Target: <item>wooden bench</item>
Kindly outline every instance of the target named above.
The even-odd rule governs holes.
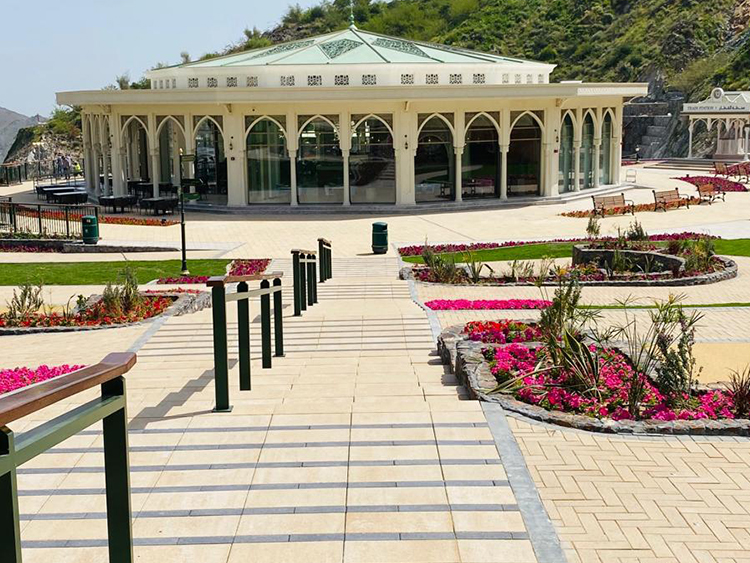
[[[666,212],[671,205],[678,208],[684,205],[689,209],[690,198],[679,193],[678,187],[673,190],[658,191],[652,190],[655,201],[655,205],[654,210],[656,211],[661,208]]]
[[[705,201],[711,204],[715,201],[719,199],[725,202],[725,196],[724,192],[717,190],[714,185],[710,184],[705,184],[697,186],[698,193],[701,203]]]
[[[624,192],[620,194],[611,196],[592,196],[594,208],[594,215],[599,215],[603,217],[607,211],[611,210],[622,209],[624,213],[629,212],[634,215],[635,213],[635,205],[633,201],[624,199]]]
[[[728,177],[729,171],[726,163],[720,162],[714,162],[714,175],[719,176]]]

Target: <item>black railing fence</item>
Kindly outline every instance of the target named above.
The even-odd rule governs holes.
[[[8,229],[16,233],[26,233],[42,236],[64,236],[70,238],[82,238],[82,216],[95,216],[98,223],[99,210],[98,206],[94,205],[23,204],[0,200],[0,228]]]

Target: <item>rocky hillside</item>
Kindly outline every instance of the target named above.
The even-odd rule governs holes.
[[[40,116],[29,117],[7,109],[0,106],[0,163],[4,160],[20,129],[32,126],[38,124],[41,120]]]
[[[80,108],[56,108],[49,119],[40,123],[41,118],[37,118],[36,124],[19,129],[12,144],[9,148],[5,160],[7,162],[30,162],[50,160],[58,153],[70,155],[76,159],[80,159],[82,154],[81,123]]]

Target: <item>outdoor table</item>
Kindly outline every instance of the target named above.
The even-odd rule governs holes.
[[[159,192],[160,196],[167,195],[177,195],[178,188],[170,183],[159,183]]]
[[[106,208],[111,207],[113,213],[118,213],[117,208],[120,207],[120,212],[124,213],[126,207],[131,208],[137,202],[135,195],[129,195],[125,196],[101,196],[99,199],[99,204]]]
[[[153,196],[153,184],[143,182],[139,182],[134,185],[134,189],[139,198],[148,198]]]
[[[74,191],[56,192],[49,195],[53,202],[60,203],[77,204],[86,203],[88,199],[88,195],[86,191]]]
[[[155,198],[144,198],[140,200],[141,209],[149,210],[153,210],[155,216],[160,213],[165,214],[169,211],[174,211],[178,204],[178,199],[174,198],[155,197]]]

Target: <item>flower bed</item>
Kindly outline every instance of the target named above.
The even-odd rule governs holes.
[[[58,251],[55,248],[51,246],[34,245],[28,244],[30,245],[3,246],[5,245],[0,244],[0,252],[4,252],[9,253],[9,252],[32,253],[53,253]]]
[[[229,264],[228,275],[241,276],[253,275],[263,273],[270,264],[271,259],[236,259]],[[210,276],[178,276],[176,277],[158,278],[157,284],[204,284],[209,280]]]
[[[708,184],[713,185],[718,190],[724,192],[747,192],[748,188],[738,182],[715,176],[685,176],[683,177],[672,178],[674,179],[686,182],[696,186]]]
[[[524,342],[539,340],[541,334],[535,325],[513,320],[501,320],[499,321],[475,321],[467,323],[464,328],[464,331],[470,340],[479,342],[500,344]]]
[[[103,301],[99,300],[76,313],[67,315],[55,312],[49,313],[33,313],[17,319],[11,319],[5,314],[0,314],[0,328],[70,327],[91,327],[132,323],[148,319],[163,313],[174,301],[172,297],[157,295],[147,295],[130,310],[119,315],[111,315],[106,312]]]
[[[552,302],[545,300],[529,299],[489,300],[472,300],[458,299],[456,300],[433,300],[425,302],[425,306],[432,310],[444,311],[457,310],[515,310],[542,309],[550,306]]]
[[[43,381],[73,372],[83,368],[83,365],[66,365],[52,366],[42,365],[35,369],[24,367],[19,367],[12,369],[4,369],[0,370],[0,395]]]
[[[170,226],[179,224],[179,220],[153,217],[135,217],[116,215],[105,215],[103,214],[99,216],[99,224],[111,224],[141,226]],[[63,211],[43,210],[41,213],[43,219],[48,219],[65,221],[65,220],[81,222],[82,218],[82,213],[71,210],[66,215]],[[38,218],[39,214],[38,210],[32,207],[19,206],[15,209],[17,214],[25,217]]]
[[[538,370],[538,364],[549,365],[546,349],[542,346],[531,348],[515,344],[494,348],[486,348],[483,353],[497,382],[502,384],[517,378],[521,385],[513,395],[518,400],[550,410],[584,415],[596,418],[610,418],[617,421],[634,419],[628,409],[628,397],[634,384],[644,388],[638,419],[664,421],[710,419],[734,419],[732,397],[728,392],[717,390],[705,391],[693,397],[683,397],[685,405],[679,406],[668,403],[666,398],[648,377],[635,371],[624,355],[617,350],[590,346],[590,350],[596,353],[600,371],[599,384],[593,389],[581,390],[571,373],[562,369]]]
[[[572,238],[563,238],[529,241],[508,241],[500,243],[493,242],[462,244],[427,245],[436,254],[454,253],[529,245],[557,243],[577,243],[589,241],[589,237],[576,237]],[[693,232],[681,232],[677,233],[649,235],[648,240],[654,242],[676,240],[687,240],[701,237],[720,238]],[[400,256],[419,256],[425,251],[425,245],[414,245],[399,248]],[[599,237],[597,241],[615,241],[617,237]]]

